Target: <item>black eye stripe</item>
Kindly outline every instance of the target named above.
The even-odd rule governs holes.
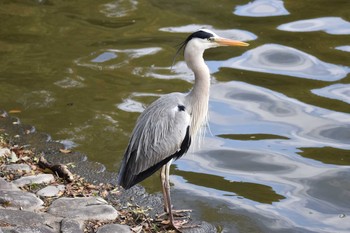
[[[208,39],[214,36],[214,35],[205,31],[200,30],[196,32],[195,32],[188,37],[186,41],[188,41],[194,38],[207,39]]]

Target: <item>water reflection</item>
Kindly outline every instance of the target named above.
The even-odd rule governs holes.
[[[122,101],[124,102],[122,103],[117,105],[117,109],[118,108],[121,110],[128,112],[139,112],[139,113],[143,112],[145,108],[142,103],[139,102],[131,99],[126,99]]]
[[[137,9],[138,1],[134,0],[115,0],[108,3],[104,4],[100,6],[101,10],[99,11],[108,17],[122,17],[126,16],[131,12],[136,10]]]
[[[122,50],[118,49],[109,49],[106,51],[101,51],[95,52],[85,57],[79,58],[74,61],[76,65],[100,70],[105,69],[103,70],[109,69],[113,70],[121,67],[129,63],[131,60],[158,53],[162,49],[157,47],[150,47],[152,48],[130,49],[126,49]]]
[[[127,98],[125,100],[124,98],[122,103],[116,105],[117,108],[126,112],[139,112],[139,113],[143,112],[146,107],[143,103],[136,100],[135,99],[135,98],[140,97],[148,97],[146,96],[155,97],[159,97],[161,96],[156,94],[150,93],[138,93],[134,92]]]
[[[340,217],[341,214],[349,215],[350,205],[350,201],[349,197],[350,189],[350,181],[348,178],[350,174],[348,170],[338,171],[332,172],[325,174],[322,178],[316,177],[307,181],[309,189],[305,192],[311,196],[315,198],[319,201],[322,200],[328,204],[319,205],[318,203],[320,209],[322,205],[324,209],[324,213],[328,214],[331,213],[335,215],[334,217]]]
[[[282,0],[256,0],[254,1],[249,3],[245,5],[237,6],[235,9],[234,14],[236,15],[254,17],[267,17],[272,16],[289,15],[289,12],[285,9],[284,4]]]
[[[26,106],[26,109],[30,109],[45,108],[52,106],[55,102],[56,100],[53,95],[54,94],[46,90],[39,90],[37,91],[33,91],[28,93],[24,93],[18,100],[17,98],[17,102],[23,104],[21,105]]]
[[[334,47],[338,50],[345,51],[346,52],[350,52],[350,45],[346,45],[342,46],[340,46]]]
[[[213,126],[217,132],[212,129],[213,133],[220,135],[224,134],[228,134],[232,135],[232,131],[238,134],[251,135],[259,134],[277,135],[288,138],[290,140],[282,140],[278,138],[270,141],[269,147],[272,147],[275,141],[277,146],[285,145],[287,149],[291,144],[296,145],[330,146],[338,148],[350,149],[350,114],[336,112],[305,104],[299,101],[270,90],[240,82],[229,82],[224,84],[217,84],[213,85],[211,93],[212,99],[211,105],[213,109],[210,115],[214,125]],[[246,143],[253,143],[251,141]]]
[[[339,232],[346,232],[350,224],[345,220],[337,217],[341,214],[348,213],[344,207],[340,207],[342,199],[336,200],[326,199],[318,195],[324,191],[322,186],[312,185],[316,177],[320,182],[326,177],[333,177],[342,172],[336,168],[315,166],[315,164],[308,164],[305,160],[301,160],[281,154],[274,154],[262,149],[249,152],[257,155],[248,158],[236,151],[222,145],[223,150],[231,150],[230,155],[227,153],[229,161],[220,159],[221,151],[203,151],[199,154],[193,154],[184,158],[176,163],[179,170],[171,179],[175,186],[189,193],[195,199],[205,200],[210,199],[223,200],[228,208],[241,208],[267,218],[277,220],[272,228],[277,227],[302,227],[304,232],[310,231],[315,232],[331,232],[335,230]],[[267,163],[280,164],[282,167],[267,171],[256,169],[251,170],[238,165],[247,159],[245,165],[256,168],[265,167]],[[345,190],[340,186],[334,186],[332,191]],[[229,164],[239,163],[236,167],[225,168]],[[343,198],[349,198],[349,194],[342,191]],[[213,141],[209,139],[210,145],[204,148],[213,147]],[[217,166],[221,163],[213,162],[213,158],[226,166]],[[328,205],[332,211],[323,211]],[[312,192],[319,193],[315,197]],[[198,173],[192,173],[194,168]],[[195,177],[201,174],[201,178]],[[270,197],[266,197],[267,192]],[[338,228],[337,224],[342,224]],[[237,156],[233,156],[236,152]]]
[[[301,20],[293,22],[280,25],[277,29],[286,31],[299,32],[322,31],[323,31],[330,34],[341,35],[345,35],[350,34],[350,22],[346,21],[343,19],[339,17],[323,17],[321,18],[309,19],[305,20]]]
[[[150,77],[158,79],[181,79],[189,82],[193,82],[194,76],[193,78],[193,73],[187,66],[185,62],[181,61],[176,63],[170,67],[163,67],[152,65],[154,66],[148,67],[135,67],[132,72],[136,75],[144,77]]]
[[[334,142],[335,143],[340,143],[344,145],[349,145],[350,147],[350,125],[346,125],[337,123],[332,123],[334,124],[327,125],[323,125],[316,128],[309,132],[308,135],[317,135],[318,138],[328,142],[330,143]]]
[[[273,154],[266,153],[264,154],[251,151],[239,151],[232,149],[211,150],[207,152],[203,152],[202,155],[207,160],[212,162],[212,166],[216,168],[221,170],[232,171],[258,172],[265,173],[278,173],[285,172],[291,168],[287,166],[277,163],[272,165],[269,161],[274,158],[276,160],[277,156]],[[233,164],[232,161],[236,161]]]
[[[290,47],[276,44],[266,44],[244,53],[242,56],[230,59],[224,62],[222,66],[227,67],[248,70],[269,73],[279,74],[302,78],[312,79],[326,81],[335,81],[344,78],[349,72],[348,68],[324,62],[311,55]]]
[[[210,187],[217,190],[224,192],[223,196],[240,196],[260,203],[271,204],[274,202],[277,202],[285,198],[273,191],[271,187],[264,185],[254,183],[244,182],[240,182],[230,181],[226,180],[219,176],[192,172],[179,171],[177,174],[182,176],[187,182],[191,183],[205,187]]]
[[[336,99],[350,104],[350,84],[335,84],[319,89],[310,90],[315,94],[332,99]]]
[[[68,68],[67,71],[67,77],[66,77],[61,80],[54,82],[54,84],[62,88],[80,88],[85,87],[84,80],[85,82],[85,78],[79,75],[77,75],[75,70],[71,68]]]
[[[286,137],[278,135],[262,134],[220,134],[222,135],[217,135],[218,137],[235,140],[258,140],[275,139],[289,139]]]

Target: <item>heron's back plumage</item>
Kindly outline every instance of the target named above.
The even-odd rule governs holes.
[[[191,121],[191,116],[186,106],[185,95],[181,93],[173,93],[161,97],[144,110],[138,119],[134,129],[124,156],[118,179],[118,183],[125,188],[129,188],[151,175],[161,167],[172,159],[177,159],[186,153],[191,143],[190,127]]]

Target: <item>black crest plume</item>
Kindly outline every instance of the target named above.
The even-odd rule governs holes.
[[[173,66],[175,62],[176,57],[177,57],[181,50],[182,51],[183,51],[189,41],[194,38],[207,39],[213,37],[214,35],[208,32],[203,30],[198,30],[200,31],[197,31],[188,36],[186,40],[179,44],[178,47],[179,47],[174,57],[172,65]]]

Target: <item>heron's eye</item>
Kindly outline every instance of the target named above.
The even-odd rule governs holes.
[[[207,39],[209,42],[213,42],[214,40],[214,38],[210,37],[211,38],[207,38]]]

